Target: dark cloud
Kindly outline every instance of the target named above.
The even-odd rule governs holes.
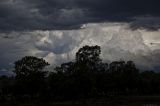
[[[142,22],[138,22],[135,18],[132,17],[143,16],[160,17],[160,13],[159,11],[160,9],[159,4],[160,6],[160,1],[158,0],[103,0],[1,0],[0,3],[0,31],[10,31],[15,30],[19,31],[26,30],[41,30],[62,29],[66,29],[79,28],[80,25],[84,23],[93,22],[102,22],[106,21],[121,22],[131,22],[131,27],[135,28],[139,28],[140,27],[152,29],[152,28],[157,29],[160,27],[160,23],[154,23],[153,25],[152,20],[148,20],[142,24]],[[149,27],[151,24],[152,26],[153,27]],[[158,21],[159,22],[160,18]]]
[[[130,26],[132,29],[145,28],[149,30],[158,30],[159,27],[160,29],[160,17],[136,17],[135,20],[130,23]]]

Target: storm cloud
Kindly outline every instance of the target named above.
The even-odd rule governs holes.
[[[135,61],[138,67],[142,69],[149,69],[153,70],[160,71],[160,26],[160,14],[159,10],[160,0],[0,0],[0,68],[0,74],[10,74],[11,72],[7,70],[12,70],[15,61],[25,56],[29,55],[33,56],[42,57],[51,64],[51,66],[57,65],[69,61],[74,61],[74,56],[79,48],[85,45],[97,45],[101,46],[102,50],[101,58],[106,62],[109,62],[117,60],[131,60]]]
[[[40,31],[21,32],[1,33],[0,35],[3,36],[0,40],[0,46],[1,50],[0,53],[1,55],[0,60],[0,64],[1,70],[8,69],[12,68],[14,66],[13,62],[27,55],[41,57],[47,61],[53,66],[58,65],[64,62],[74,61],[75,57],[75,53],[79,50],[78,49],[85,45],[97,45],[101,46],[102,52],[101,57],[104,62],[109,62],[117,60],[131,60],[135,61],[138,67],[142,69],[147,69],[159,71],[160,67],[160,59],[159,61],[160,55],[160,48],[159,44],[160,39],[159,35],[160,31],[156,31],[136,30],[132,30],[129,28],[129,24],[125,23],[94,23],[90,24],[85,24],[81,26],[84,29],[72,30],[62,30],[44,31]],[[158,44],[150,44],[153,42]]]
[[[160,21],[160,14],[159,10],[160,10],[159,4],[160,6],[160,1],[158,0],[104,0],[1,0],[0,3],[0,31],[2,32],[15,31],[23,31],[44,30],[67,29],[76,29],[80,28],[81,25],[86,23],[103,22],[129,22],[132,29],[142,28],[155,30],[159,29],[160,25],[159,23]],[[146,21],[140,20],[144,17],[148,17]]]

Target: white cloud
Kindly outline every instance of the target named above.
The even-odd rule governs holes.
[[[75,54],[79,48],[85,45],[97,45],[101,46],[102,52],[101,58],[105,61],[111,61],[123,59],[126,60],[132,60],[136,62],[138,66],[145,67],[152,69],[154,65],[159,66],[159,60],[155,58],[158,56],[160,57],[160,52],[156,52],[160,50],[158,46],[153,49],[149,42],[159,42],[160,37],[158,35],[160,31],[154,32],[150,31],[150,32],[143,30],[137,30],[133,31],[129,29],[128,24],[118,23],[102,23],[98,24],[94,23],[95,24],[88,24],[84,25],[83,29],[75,30],[66,30],[44,31],[21,32],[14,32],[7,34],[0,34],[2,37],[0,40],[0,49],[1,47],[0,53],[1,55],[0,60],[0,67],[5,68],[11,63],[20,58],[26,55],[31,55],[41,57],[45,59],[53,65],[58,64],[69,61],[74,60]]]

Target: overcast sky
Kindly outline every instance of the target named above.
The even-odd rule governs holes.
[[[160,71],[160,0],[0,0],[0,68],[0,74],[9,74],[14,61],[24,56],[29,55],[41,57],[45,59],[53,65],[59,64],[63,62],[70,61],[74,60],[74,55],[77,50],[84,45],[100,45],[102,49],[102,53],[101,56],[103,60],[108,62],[121,59],[126,60],[134,60],[137,64],[137,66],[158,71]]]

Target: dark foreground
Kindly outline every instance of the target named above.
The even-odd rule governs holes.
[[[0,102],[0,106],[160,106],[160,96],[120,96],[118,97],[102,98],[95,99],[79,100],[72,101],[56,102],[43,102],[39,101],[25,102],[22,103],[22,102],[3,103],[2,105]]]
[[[45,68],[50,64],[41,58],[30,56],[26,56],[19,60],[15,61],[15,65],[13,71],[15,75],[10,77],[6,76],[0,76],[0,106],[37,106],[41,105],[48,106],[46,105],[55,106],[93,106],[93,105],[97,106],[127,105],[125,106],[132,105],[157,106],[160,102],[160,96],[154,96],[156,95],[160,95],[160,74],[150,70],[142,71],[136,68],[136,64],[132,61],[128,61],[126,62],[122,60],[109,63],[103,62],[100,57],[101,51],[100,46],[85,46],[79,49],[75,56],[75,61],[67,62],[55,67],[56,68],[52,69]],[[153,95],[151,96],[143,96],[145,95]],[[137,95],[139,96],[132,96]]]

